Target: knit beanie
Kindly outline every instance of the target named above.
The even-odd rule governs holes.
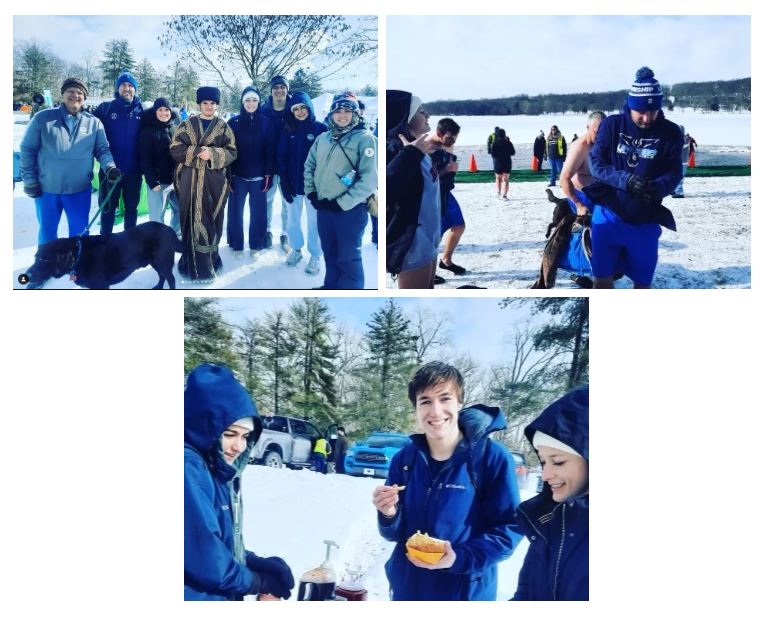
[[[86,99],[88,95],[87,87],[83,81],[77,78],[67,78],[64,82],[61,88],[61,94],[63,95],[65,90],[71,86],[79,87],[84,92]]]
[[[254,423],[252,417],[244,417],[231,424],[233,425],[242,427],[250,431],[254,431]]]
[[[137,83],[134,77],[129,69],[124,69],[118,77],[116,81],[116,88],[118,91],[121,84],[127,82],[133,85],[136,90],[138,88]]]
[[[204,101],[213,101],[217,104],[221,103],[220,102],[220,92],[218,88],[214,87],[200,87],[197,91],[196,96],[197,100],[197,104],[201,104]]]
[[[283,76],[277,75],[271,79],[270,84],[270,91],[277,85],[285,85],[289,91],[289,84]]]
[[[408,122],[408,118],[412,96],[409,92],[397,90],[386,90],[386,130],[388,132],[394,129],[404,122]]]
[[[340,109],[346,109],[359,112],[359,106],[357,102],[356,97],[352,98],[345,94],[336,95],[331,103],[330,112]]]
[[[570,447],[556,439],[540,431],[536,431],[532,443],[536,450],[538,450],[540,446],[544,446],[562,451],[571,454],[579,456],[579,453]]]
[[[171,107],[169,100],[163,97],[159,97],[154,101],[153,108],[155,112],[161,107],[167,107],[170,111]]]
[[[251,86],[244,89],[241,99],[242,104],[246,98],[250,98],[255,97],[260,104],[260,95],[255,87]]]
[[[628,107],[632,110],[644,112],[644,111],[661,110],[663,95],[661,85],[654,77],[654,72],[650,69],[646,67],[642,67],[637,71],[635,80],[630,90],[628,97]]]
[[[411,98],[411,100],[408,117],[408,124],[412,120],[422,103],[421,99],[414,95]]]

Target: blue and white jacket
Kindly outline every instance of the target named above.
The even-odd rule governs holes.
[[[139,135],[142,127],[141,120],[141,115],[143,108],[139,98],[134,96],[133,101],[127,107],[117,92],[115,92],[115,100],[101,103],[94,112],[94,116],[101,120],[117,167],[124,174],[141,171],[139,151]]]
[[[410,469],[405,491],[401,492],[397,513],[391,520],[378,512],[378,530],[384,538],[398,543],[385,567],[393,600],[495,600],[497,595],[497,565],[508,558],[522,538],[515,521],[514,514],[519,503],[514,461],[506,448],[493,440],[486,441],[486,435],[505,428],[506,422],[503,414],[498,408],[476,405],[459,412],[459,424],[463,437],[452,456],[432,481],[428,461],[428,445],[424,434],[411,435],[413,442],[396,454],[392,460],[386,485],[402,484],[406,481],[405,468]],[[416,567],[406,557],[406,540],[418,530],[437,538],[450,541],[457,557],[451,569],[431,570]],[[470,460],[475,477],[476,489],[469,473]]]
[[[328,126],[316,119],[312,102],[306,93],[298,91],[291,97],[291,105],[301,104],[308,105],[310,112],[309,117],[303,121],[293,120],[286,124],[280,135],[277,152],[278,173],[281,179],[288,178],[294,191],[298,195],[304,195],[304,167],[310,149],[315,140],[323,133],[328,131]]]

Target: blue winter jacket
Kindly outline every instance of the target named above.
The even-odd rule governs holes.
[[[497,565],[510,556],[522,537],[516,526],[514,514],[519,502],[514,463],[508,451],[499,442],[484,440],[489,433],[506,428],[505,417],[498,408],[476,405],[461,411],[458,425],[464,435],[455,451],[435,479],[431,478],[427,459],[428,447],[424,433],[411,436],[413,442],[395,455],[390,466],[386,485],[407,483],[405,491],[401,491],[397,513],[391,520],[378,512],[378,530],[384,539],[398,542],[385,568],[393,600],[495,600],[497,595]],[[450,541],[457,557],[451,569],[429,570],[416,567],[406,557],[405,541],[418,530],[437,538]],[[477,487],[472,483],[468,466],[471,461]],[[405,467],[411,470],[406,480]]]
[[[184,560],[185,576],[184,599],[193,601],[206,600],[234,600],[249,592],[254,577],[246,564],[253,553],[242,550],[242,535],[239,529],[241,506],[239,495],[240,476],[246,465],[248,457],[261,432],[262,424],[253,401],[229,370],[223,367],[205,364],[199,366],[189,375],[184,396],[185,431],[184,460],[185,485],[184,526]],[[220,443],[221,434],[229,425],[246,416],[254,417],[255,428],[248,438],[246,450],[230,465],[225,462]],[[240,559],[236,559],[237,549],[241,550]]]
[[[143,108],[139,99],[136,95],[130,105],[126,106],[116,91],[115,99],[109,102],[104,102],[97,107],[93,114],[103,123],[110,150],[114,158],[116,166],[124,174],[141,171],[139,153],[139,136],[141,128],[141,115]]]
[[[609,209],[626,222],[637,224],[656,222],[670,228],[673,221],[669,212],[660,202],[674,191],[682,177],[681,153],[683,142],[683,136],[678,126],[665,118],[661,110],[656,122],[648,129],[641,129],[632,121],[629,107],[625,104],[622,113],[608,116],[600,125],[595,143],[589,154],[589,163],[594,182],[582,190],[593,202]],[[653,181],[658,185],[651,203],[646,203],[627,191],[627,182],[632,173]]]
[[[292,102],[292,94],[289,92],[286,102],[285,108],[281,111],[276,111],[273,107],[273,100],[270,95],[260,109],[263,116],[270,121],[274,130],[275,139],[274,150],[274,156],[276,159],[277,142],[285,125],[286,117],[291,114],[290,109]]]
[[[550,486],[545,482],[543,491],[535,497],[520,504],[516,516],[518,524],[531,543],[519,575],[517,590],[513,601],[588,601],[589,548],[588,525],[588,493],[559,503],[554,501]],[[574,449],[588,461],[589,457],[588,422],[589,388],[585,386],[572,391],[546,408],[524,431],[531,444],[536,431],[540,431],[559,440]]]
[[[103,171],[115,165],[102,123],[90,113],[78,112],[74,131],[70,132],[65,120],[69,115],[63,103],[59,108],[43,110],[34,115],[28,126],[20,146],[20,171],[25,184],[39,183],[43,192],[54,194],[74,194],[90,189],[93,177],[93,158],[97,158]]]
[[[245,111],[244,105],[241,104],[240,114],[229,119],[228,123],[234,133],[237,150],[237,158],[231,165],[232,174],[247,179],[269,176],[273,177],[277,173],[276,154],[277,135],[271,123],[262,113],[260,105],[252,115]],[[257,92],[254,87],[250,86],[244,89],[242,97],[249,91]]]
[[[310,148],[317,137],[328,130],[327,126],[316,119],[312,102],[306,93],[298,91],[291,97],[291,106],[300,103],[308,106],[310,110],[310,116],[303,121],[294,120],[283,129],[279,139],[277,154],[278,172],[282,180],[288,178],[296,195],[304,195],[304,167]],[[295,124],[295,128],[290,127]]]

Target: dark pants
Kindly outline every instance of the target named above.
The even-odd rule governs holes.
[[[372,230],[371,239],[372,243],[378,245],[378,217],[371,215]]]
[[[323,289],[364,289],[364,274],[361,253],[361,244],[364,231],[368,218],[366,203],[361,203],[348,211],[336,212],[321,209],[318,213],[318,229],[326,267],[326,271]]]
[[[315,471],[326,475],[326,456],[317,452],[313,453],[314,459]]]
[[[543,161],[544,161],[542,157],[537,157],[536,155],[535,159],[537,160],[537,172],[542,173],[543,171]]]
[[[341,455],[340,458],[335,461],[335,470],[336,474],[345,474],[345,472],[344,459],[345,455]]]
[[[124,230],[135,227],[137,222],[137,212],[143,179],[141,171],[136,171],[123,175],[117,182],[117,186],[110,197],[109,204],[104,207],[109,212],[101,214],[101,235],[108,235],[112,233],[116,214],[119,209],[119,200],[122,193],[125,212],[124,217]],[[106,197],[111,185],[106,179],[104,172],[99,170],[99,205],[101,205]]]
[[[267,230],[267,194],[263,192],[265,180],[249,181],[234,175],[232,185],[233,192],[228,203],[227,222],[227,244],[237,251],[242,251],[244,247],[244,233],[243,216],[246,197],[249,198],[250,219],[249,226],[249,246],[251,250],[260,250],[265,248],[265,238]]]

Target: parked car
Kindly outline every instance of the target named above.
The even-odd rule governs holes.
[[[321,433],[314,424],[306,420],[278,415],[262,417],[263,425],[263,431],[252,451],[249,460],[249,464],[260,464],[272,467],[280,468],[284,465],[298,469],[313,465],[312,451],[317,439],[324,437],[329,440],[331,434],[335,434],[336,424],[329,427],[325,434]]]
[[[345,460],[345,469],[347,474],[354,476],[371,476],[379,478],[387,478],[390,464],[394,455],[411,441],[407,435],[395,433],[374,432],[362,442],[351,446],[347,452]]]
[[[525,457],[523,453],[515,451],[510,451],[515,463],[518,488],[521,490],[526,488],[528,477],[530,470]]]

